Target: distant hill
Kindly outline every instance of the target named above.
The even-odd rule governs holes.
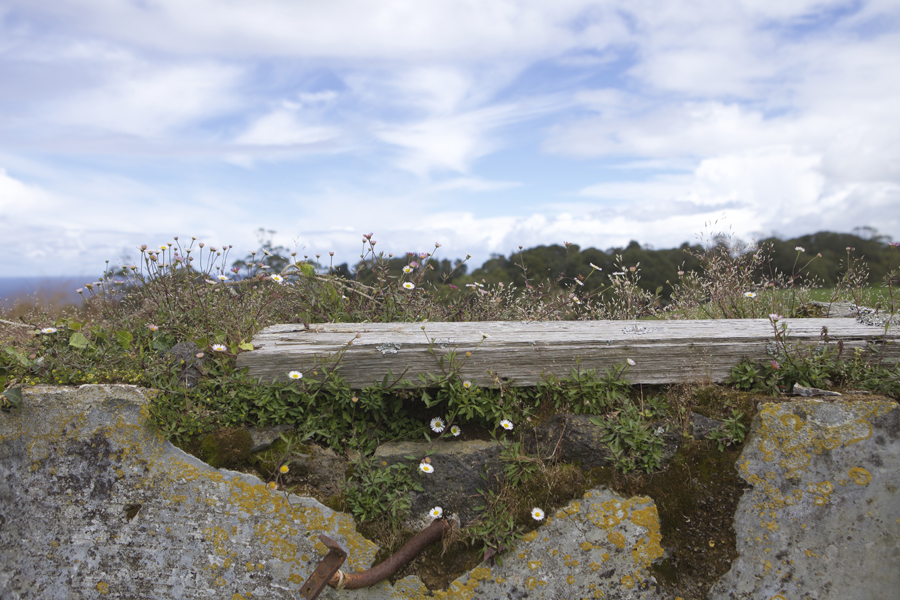
[[[623,268],[638,267],[640,271],[640,287],[649,291],[659,290],[663,297],[670,295],[671,287],[667,282],[677,280],[679,270],[692,271],[701,269],[698,257],[710,247],[685,243],[677,248],[656,250],[633,241],[626,246],[605,249],[581,248],[577,245],[541,245],[508,255],[494,255],[481,266],[471,272],[459,259],[452,261],[446,259],[433,263],[435,269],[426,276],[426,282],[440,284],[444,276],[451,273],[445,282],[458,286],[473,282],[512,284],[519,287],[549,279],[574,286],[574,279],[582,275],[585,292],[608,286],[608,275]],[[778,273],[797,276],[797,283],[813,283],[822,287],[834,287],[846,272],[848,260],[861,260],[868,267],[868,285],[879,286],[890,268],[896,269],[900,258],[900,248],[891,248],[889,236],[878,235],[875,230],[867,229],[859,235],[829,232],[821,232],[785,240],[773,237],[761,240],[752,248],[760,248],[767,258],[763,263],[766,273],[760,272],[758,277],[772,279]],[[367,282],[375,278],[371,270],[359,263],[352,268],[345,263],[336,268],[337,274]],[[391,259],[391,272],[397,272],[410,260],[419,259],[403,257]],[[712,240],[712,245],[736,250],[740,245],[731,246],[728,240],[720,238]]]

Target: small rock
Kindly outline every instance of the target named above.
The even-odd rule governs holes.
[[[806,387],[796,384],[795,384],[792,391],[792,395],[805,397],[822,396],[835,396],[839,397],[843,395],[837,392],[819,389],[819,388]]]
[[[706,439],[711,431],[719,429],[724,426],[724,422],[722,421],[706,417],[702,415],[691,412],[691,430],[692,436],[696,439]]]
[[[541,423],[533,430],[533,434],[524,436],[525,447],[529,453],[536,453],[545,458],[554,458],[563,462],[579,464],[583,470],[589,470],[595,467],[605,467],[613,464],[613,454],[602,440],[603,430],[591,422],[592,416],[559,413]]]
[[[199,347],[192,342],[182,342],[175,345],[163,354],[170,359],[170,363],[180,365],[181,369],[179,380],[183,382],[187,388],[191,388],[198,384],[203,377],[200,367],[202,367],[205,358],[196,356],[201,352]]]
[[[502,565],[485,562],[450,584],[448,596],[485,600],[501,598],[557,599],[602,598],[659,600],[670,596],[660,589],[651,570],[652,565],[663,557],[661,528],[657,507],[651,498],[642,497],[625,498],[605,488],[593,488],[535,525],[535,529],[523,536],[516,546],[504,555]]]
[[[429,455],[434,472],[429,474],[413,473],[424,487],[424,492],[415,493],[409,513],[413,519],[434,506],[441,506],[447,514],[456,513],[465,527],[479,515],[473,508],[480,503],[472,496],[476,489],[499,489],[499,476],[504,470],[499,458],[501,447],[495,442],[472,440],[468,441],[438,441],[433,447],[434,452]],[[396,442],[383,444],[377,448],[375,455],[389,466],[399,462],[410,463],[406,455],[423,456],[432,444],[425,442]],[[481,477],[486,469],[489,474],[487,482]],[[417,470],[418,462],[410,466]]]
[[[251,449],[251,453],[259,452],[268,448],[283,434],[285,434],[294,428],[289,425],[283,425],[269,427],[249,428],[248,431],[251,437],[253,445]]]
[[[811,301],[798,308],[798,316],[802,317],[821,318],[852,318],[857,317],[866,311],[871,311],[871,309],[861,307],[849,302],[835,302],[831,303],[827,302]]]

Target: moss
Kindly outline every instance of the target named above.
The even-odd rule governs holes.
[[[732,416],[732,410],[737,410],[744,413],[745,417],[742,421],[745,425],[749,426],[752,416],[756,411],[756,405],[760,399],[757,394],[719,386],[708,386],[694,392],[694,403],[692,407],[693,411],[709,418],[722,420]],[[771,397],[766,401],[772,401]]]
[[[279,438],[272,443],[269,447],[253,454],[248,461],[257,471],[263,479],[267,479],[273,475],[278,467],[285,462],[290,462],[286,459],[288,454],[289,446],[283,439]],[[309,456],[314,454],[310,446],[305,444],[290,444],[290,456],[302,455]],[[291,434],[287,434],[288,440],[292,441]]]
[[[201,443],[206,436],[194,435],[187,437],[177,437],[170,440],[172,444],[189,454],[201,460],[204,460],[201,445]]]
[[[660,531],[666,551],[665,559],[650,568],[669,593],[687,600],[705,598],[709,589],[730,567],[737,555],[732,523],[738,500],[748,486],[738,475],[734,466],[742,448],[734,447],[720,453],[710,441],[686,441],[664,470],[650,474],[636,472],[622,474],[610,469],[595,469],[591,471],[591,485],[605,484],[623,496],[647,495],[655,501],[660,520]]]
[[[244,465],[248,462],[253,443],[250,434],[246,430],[238,428],[221,428],[206,436],[201,443],[200,449],[203,460],[213,467],[235,469]]]
[[[345,512],[347,509],[344,500],[343,495],[339,493],[324,499],[322,502],[326,506],[331,509],[338,512]]]
[[[267,448],[261,451],[254,453],[249,459],[249,463],[257,469],[263,479],[270,477],[281,463],[287,451],[287,445],[283,439],[277,439]]]

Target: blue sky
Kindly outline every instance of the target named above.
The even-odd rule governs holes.
[[[893,0],[853,1],[762,0],[614,1],[332,0],[325,2],[285,0],[0,0],[0,276],[99,274],[106,260],[134,262],[139,244],[160,245],[176,235],[234,246],[235,259],[257,247],[256,228],[275,230],[274,242],[311,256],[335,251],[336,262],[352,262],[359,256],[362,234],[372,232],[384,252],[428,251],[440,242],[439,258],[471,256],[475,266],[494,253],[565,241],[601,248],[626,245],[631,239],[659,248],[672,247],[715,229],[726,229],[745,240],[869,226],[898,240],[900,231],[900,4]]]

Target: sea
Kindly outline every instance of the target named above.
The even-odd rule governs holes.
[[[82,299],[76,290],[83,287],[86,282],[96,281],[97,276],[62,276],[60,277],[0,277],[0,308],[10,308],[18,300],[26,301],[30,298],[37,298],[63,305],[68,304],[81,305]]]

